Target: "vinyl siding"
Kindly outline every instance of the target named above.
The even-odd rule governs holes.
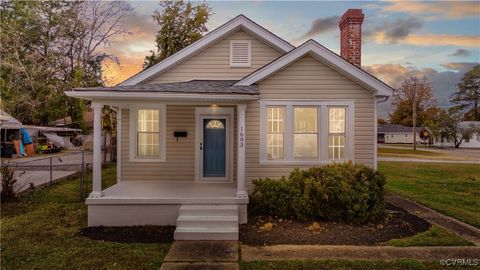
[[[228,80],[238,80],[267,64],[283,54],[244,31],[240,30],[226,37],[186,60],[146,82],[147,84],[171,82],[186,81],[197,79]],[[230,67],[230,40],[250,40],[251,44],[251,67]]]
[[[195,173],[195,106],[191,105],[166,105],[166,162],[129,162],[129,153],[130,141],[129,109],[122,109],[121,162],[121,173],[122,181],[150,180],[169,181],[194,181]],[[234,151],[233,155],[234,163],[233,174],[235,180],[236,170],[236,115],[233,122],[234,142]],[[175,130],[187,131],[188,134],[186,138],[180,138],[178,140],[172,135]]]
[[[336,71],[309,56],[305,56],[269,77],[258,83],[261,99],[317,99],[321,100],[342,99],[354,99],[354,161],[368,165],[373,167],[374,159],[374,99],[372,94],[362,87]],[[303,166],[269,165],[259,165],[260,113],[260,101],[255,101],[248,104],[246,116],[246,184],[250,189],[252,179],[263,177],[275,177],[287,176],[293,168]]]

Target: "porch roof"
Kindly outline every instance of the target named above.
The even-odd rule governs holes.
[[[190,80],[192,81],[167,83],[147,84],[136,85],[105,87],[73,88],[74,91],[110,91],[114,92],[118,91],[125,92],[159,92],[182,93],[191,93],[222,94],[237,94],[258,95],[258,89],[257,85],[239,86],[233,85],[238,81],[232,80]]]
[[[259,99],[258,85],[238,86],[232,85],[237,81],[229,80],[190,80],[192,81],[152,84],[133,85],[125,86],[101,87],[75,88],[70,91],[64,92],[67,96],[100,101],[106,104],[108,100],[114,101],[125,100],[178,101],[182,102],[189,101],[199,101],[203,102],[222,101],[230,102],[255,100]]]

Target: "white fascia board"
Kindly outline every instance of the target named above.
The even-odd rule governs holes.
[[[375,95],[380,96],[390,96],[393,94],[393,90],[388,86],[366,72],[356,67],[339,56],[312,40],[309,40],[297,48],[286,54],[273,62],[244,78],[235,84],[239,86],[242,85],[246,86],[251,85],[265,78],[307,54],[310,53],[320,58],[335,69],[342,73],[344,73],[353,79],[361,82],[375,90]]]
[[[124,86],[135,85],[150,78],[167,69],[198,51],[202,49],[231,32],[241,27],[269,43],[273,46],[285,52],[291,51],[295,47],[257,24],[252,21],[243,15],[239,15],[206,35],[204,37],[157,64],[145,70],[140,72],[132,77],[119,84],[119,86]]]
[[[225,94],[200,94],[178,93],[152,92],[123,92],[119,91],[114,93],[110,91],[65,91],[65,94],[70,97],[80,98],[90,100],[98,99],[121,100],[140,100],[142,99],[170,101],[175,100],[197,100],[220,101],[245,101],[258,100],[260,96],[256,95]]]

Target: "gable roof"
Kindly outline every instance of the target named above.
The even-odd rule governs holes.
[[[365,71],[350,63],[335,53],[326,48],[314,40],[310,39],[295,49],[278,58],[265,66],[250,74],[235,84],[236,86],[245,85],[252,85],[278,71],[306,55],[309,54],[356,82],[364,86],[378,96],[392,96],[394,89],[389,86],[377,78]]]
[[[210,45],[224,36],[241,28],[269,44],[275,48],[285,53],[294,49],[295,47],[286,41],[272,33],[243,15],[239,15],[210,32],[200,39],[183,49],[151,67],[140,72],[119,84],[119,86],[128,86],[137,84],[149,79],[154,76],[178,63]]]

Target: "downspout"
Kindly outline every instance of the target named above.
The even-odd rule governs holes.
[[[377,162],[378,164],[377,157],[377,147],[378,149],[377,143],[378,145],[377,138],[378,134],[377,130],[378,126],[378,104],[381,103],[386,102],[389,98],[389,96],[374,96],[374,142],[374,169],[377,170]]]

